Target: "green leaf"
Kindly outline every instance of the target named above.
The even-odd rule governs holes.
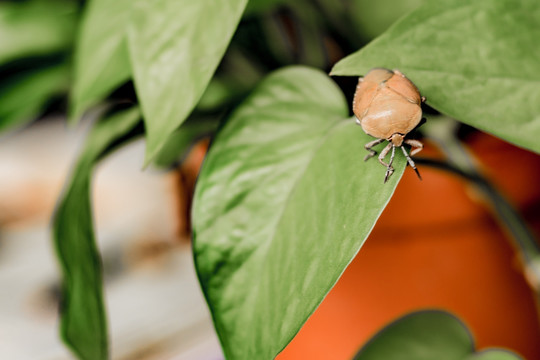
[[[405,164],[403,157],[397,157],[396,172],[387,184],[383,185],[385,169],[376,161],[363,162],[365,150],[362,146],[371,139],[348,117],[348,107],[341,92],[329,78],[319,71],[303,67],[290,67],[270,75],[231,117],[215,139],[205,161],[197,183],[193,207],[194,252],[197,270],[227,359],[271,359],[286,346],[338,279],[360,248],[389,199],[402,174]]]
[[[524,360],[520,356],[514,353],[507,350],[501,349],[491,349],[478,352],[466,357],[466,360]]]
[[[139,121],[140,115],[136,107],[102,119],[96,124],[89,135],[86,144],[73,173],[71,181],[61,199],[53,220],[53,235],[64,279],[61,325],[61,333],[64,340],[82,360],[108,360],[108,340],[105,310],[103,305],[101,262],[95,239],[92,223],[92,214],[90,196],[91,173],[95,163],[134,128]]]
[[[412,10],[427,2],[426,0],[380,0],[376,1],[368,0],[353,0],[349,1],[350,5],[348,13],[353,20],[353,24],[357,27],[357,31],[365,38],[372,39],[381,34],[398,19]]]
[[[516,354],[507,350],[503,349],[490,349],[475,353],[469,356],[467,356],[465,360],[522,360],[522,358]]]
[[[525,148],[540,152],[540,53],[538,46],[540,9],[536,0],[523,0],[518,3],[512,0],[491,1],[487,0],[467,1],[463,0],[429,2],[399,21],[385,33],[364,48],[339,62],[332,71],[332,75],[360,75],[375,67],[398,68],[413,80],[428,100],[428,104],[445,114]]]
[[[193,119],[189,119],[177,130],[171,135],[154,160],[155,165],[162,167],[169,167],[182,158],[193,144],[205,136],[215,132],[218,126],[219,122],[217,118],[208,118],[194,117]]]
[[[131,71],[127,46],[127,29],[130,11],[134,0],[92,0],[85,11],[80,34],[75,51],[75,69],[74,88],[71,101],[71,117],[75,122],[88,107],[96,104],[123,83],[131,77]]]
[[[359,352],[354,359],[359,360],[430,360],[434,359],[441,360],[519,360],[518,356],[508,351],[493,349],[475,353],[473,338],[464,324],[454,316],[447,312],[431,310],[429,311],[421,311],[409,314],[391,323],[374,336]]]
[[[0,44],[0,64],[20,58],[30,56],[46,55],[57,52],[62,52],[72,45],[77,17],[77,10],[75,2],[64,0],[31,0],[18,2],[12,1],[0,2]]]
[[[197,1],[142,0],[137,2],[132,14],[128,33],[130,54],[133,68],[136,89],[144,116],[147,138],[146,163],[152,160],[167,140],[168,136],[181,125],[197,103],[204,91],[223,55],[240,19],[247,0],[201,0]]]
[[[282,6],[287,4],[287,0],[249,0],[249,1],[245,9],[244,16],[250,16],[273,11]]]
[[[39,115],[43,108],[52,97],[60,94],[67,90],[69,82],[69,68],[64,64],[33,70],[16,75],[11,78],[3,80],[0,84],[0,132],[8,130],[21,125],[28,121],[32,120]]]

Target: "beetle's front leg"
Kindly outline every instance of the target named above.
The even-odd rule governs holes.
[[[378,158],[379,162],[384,166],[387,168],[387,169],[384,182],[386,182],[391,175],[393,174],[394,170],[392,166],[392,164],[395,152],[395,148],[392,143],[389,143],[381,152]],[[392,155],[389,163],[388,164],[384,162],[384,159],[392,148],[393,150]]]
[[[396,146],[392,145],[392,151],[390,159],[385,176],[384,183],[386,183],[389,177],[393,174],[394,170],[394,169],[392,166],[395,155],[395,147]]]
[[[364,161],[366,161],[370,158],[376,155],[377,153],[376,151],[371,148],[383,142],[385,140],[383,139],[378,139],[368,143],[364,146],[365,148],[369,153],[369,154],[365,156]]]
[[[392,143],[389,143],[381,152],[378,158],[379,162],[384,166],[388,168],[389,167],[391,167],[391,165],[384,162],[384,158],[387,156],[390,151],[392,147]]]

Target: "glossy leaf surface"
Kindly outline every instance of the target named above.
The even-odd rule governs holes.
[[[127,48],[127,29],[130,11],[134,0],[90,0],[86,9],[75,53],[75,81],[72,99],[72,119],[76,121],[88,107],[94,105],[104,98],[117,87],[130,78],[131,71]]]
[[[480,352],[475,352],[473,338],[464,324],[454,316],[449,313],[441,311],[419,311],[405,316],[388,325],[374,336],[359,352],[354,359],[359,360],[430,360],[434,359],[441,360],[519,360],[518,356],[508,351],[495,349],[491,349]]]
[[[405,166],[404,158],[398,156],[395,163],[396,171],[388,183],[383,185],[385,169],[375,160],[364,162],[364,144],[371,140],[348,116],[348,106],[341,92],[324,73],[304,67],[290,67],[270,75],[230,118],[218,134],[209,151],[198,180],[193,208],[194,249],[197,271],[211,310],[227,359],[271,359],[284,348],[319,304],[360,248],[392,194]]]
[[[201,0],[197,1],[187,0],[178,1],[160,0],[139,0],[131,13],[129,33],[129,47],[136,88],[145,121],[147,141],[146,162],[150,161],[165,143],[172,132],[177,129],[190,113],[203,93],[223,55],[242,15],[247,0]]]
[[[139,121],[140,117],[138,109],[132,108],[103,119],[96,124],[89,135],[84,149],[74,170],[71,181],[61,199],[53,221],[53,230],[55,243],[63,274],[63,302],[61,312],[61,333],[64,340],[82,360],[108,360],[108,339],[105,310],[103,302],[101,264],[99,253],[96,246],[92,220],[92,209],[90,200],[91,176],[94,165],[108,150],[133,129]]]
[[[339,62],[332,71],[332,75],[362,75],[374,67],[397,68],[403,72],[417,85],[429,104],[443,113],[515,144],[534,151],[540,152],[540,63],[540,49],[537,45],[540,37],[540,8],[536,0],[524,0],[517,2],[510,0],[493,1],[489,0],[468,1],[464,0],[428,2],[399,21],[386,32],[367,46]]]

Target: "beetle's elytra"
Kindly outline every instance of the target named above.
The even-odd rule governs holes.
[[[376,151],[371,148],[385,141],[390,142],[381,152],[378,158],[379,162],[387,168],[384,181],[385,183],[394,171],[392,165],[396,147],[400,147],[406,157],[409,164],[421,180],[420,175],[413,161],[403,146],[403,142],[415,149],[411,151],[411,156],[422,150],[423,145],[420,141],[405,138],[408,133],[418,126],[422,119],[421,103],[426,99],[421,96],[416,86],[398,70],[390,70],[382,68],[376,68],[369,71],[365,76],[360,78],[355,93],[353,103],[353,111],[357,119],[357,122],[367,134],[378,139],[364,145],[369,154],[364,158],[364,161],[376,155]],[[389,163],[385,163],[384,159],[388,154],[392,150]]]

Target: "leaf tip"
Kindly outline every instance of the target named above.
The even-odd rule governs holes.
[[[148,168],[148,167],[154,160],[163,146],[163,144],[159,143],[155,143],[147,139],[147,144],[144,161],[143,162],[142,170],[144,170]]]

